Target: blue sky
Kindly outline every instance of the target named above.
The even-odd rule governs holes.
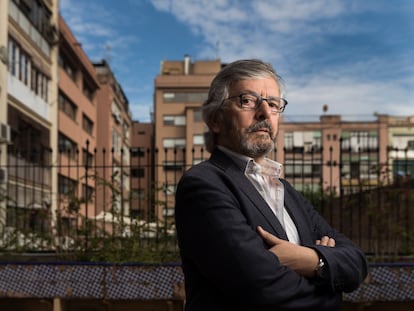
[[[222,62],[229,62],[242,58],[260,58],[271,63],[284,79],[289,103],[285,113],[286,120],[319,116],[324,105],[328,105],[328,114],[341,114],[345,118],[371,119],[375,113],[403,116],[414,115],[414,1],[408,0],[187,0],[60,0],[61,13],[92,62],[107,58],[129,101],[133,119],[142,122],[149,122],[153,103],[154,79],[159,73],[161,60],[182,60],[187,53],[193,61],[220,58]]]

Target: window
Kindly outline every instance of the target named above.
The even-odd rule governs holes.
[[[322,169],[321,164],[306,160],[307,161],[303,161],[295,160],[297,161],[290,160],[286,160],[284,168],[285,173],[286,177],[309,177],[314,178],[321,177],[322,171]]]
[[[411,177],[411,179],[414,179],[414,160],[410,159],[395,159],[393,162],[393,173],[394,177],[404,178]]]
[[[91,101],[93,100],[95,91],[93,89],[85,79],[83,81],[83,92],[86,97]]]
[[[94,193],[94,188],[88,185],[84,184],[82,184],[82,196],[86,201],[90,201],[92,199],[93,191]]]
[[[123,126],[123,134],[125,138],[129,138],[130,134],[130,129],[127,123],[124,123]]]
[[[350,177],[353,179],[358,179],[360,176],[360,162],[351,162],[350,167]]]
[[[118,133],[115,129],[113,129],[112,134],[112,146],[114,150],[114,152],[119,153],[120,151],[121,139]]]
[[[63,111],[63,112],[73,120],[76,120],[77,107],[66,95],[61,92],[59,92],[58,99],[59,110]]]
[[[83,166],[91,168],[93,164],[93,154],[89,152],[85,149],[83,149],[82,152],[82,162]]]
[[[60,152],[64,152],[71,155],[71,158],[76,158],[78,150],[77,149],[77,144],[63,134],[59,133],[58,143],[58,147]]]
[[[112,114],[116,123],[121,124],[122,122],[121,110],[115,102],[112,102],[111,108],[112,112]]]
[[[18,77],[20,81],[21,81],[26,85],[28,85],[29,77],[29,57],[26,53],[21,50],[20,49],[19,66],[19,73]]]
[[[163,140],[163,146],[164,148],[168,148],[185,147],[186,145],[186,140],[183,138],[166,138],[164,139]]]
[[[321,149],[321,131],[296,131],[294,132],[289,132],[285,133],[284,142],[284,146],[287,151],[291,151],[300,153],[305,152],[311,152],[316,151]]]
[[[188,102],[204,102],[207,98],[209,93],[205,92],[196,93],[188,92],[165,92],[163,95],[164,102],[167,103]]]
[[[344,131],[341,137],[342,141],[341,150],[348,150],[354,152],[362,152],[372,150],[376,150],[378,147],[378,134],[376,131],[364,132],[366,131],[356,132],[352,132]]]
[[[200,109],[196,109],[198,110],[194,110],[193,121],[195,122],[199,122],[203,121],[202,116],[202,110]]]
[[[408,150],[413,150],[414,148],[414,135],[410,133],[393,133],[391,143],[392,143],[392,147],[398,149],[403,149],[408,148]]]
[[[184,162],[180,161],[171,162],[169,161],[164,161],[164,162],[163,166],[165,171],[183,171],[184,167]]]
[[[145,155],[145,148],[143,147],[134,147],[136,148],[131,148],[130,153],[131,153],[131,157],[144,157]]]
[[[31,57],[15,42],[13,38],[9,37],[8,44],[8,63],[9,61],[8,69],[10,73],[18,79],[25,85],[29,87],[34,93],[47,102],[48,100],[48,90],[49,78],[33,64]]]
[[[63,69],[70,78],[76,83],[76,70],[74,65],[72,65],[65,55],[60,53],[58,59],[59,66]]]
[[[166,217],[173,217],[175,214],[175,209],[173,208],[164,208],[163,211],[163,216]]]
[[[131,189],[131,199],[135,199],[144,200],[145,198],[145,190],[141,188],[136,188],[138,189]]]
[[[203,134],[195,134],[197,135],[193,135],[193,144],[196,145],[204,145],[204,138]]]
[[[286,132],[284,138],[284,146],[286,150],[292,150],[293,148],[293,132]]]
[[[93,128],[94,124],[91,119],[90,119],[84,114],[83,113],[82,122],[82,126],[85,131],[86,132],[91,135],[93,134]]]
[[[35,67],[33,65],[31,68],[31,84],[30,86],[32,91],[46,101],[47,101],[48,97],[48,85],[49,79],[40,71]]]
[[[18,66],[17,62],[17,58],[18,50],[16,43],[9,37],[8,44],[8,69],[10,73],[14,76],[16,75]]]
[[[174,184],[166,184],[168,185],[164,185],[163,190],[166,195],[174,195],[176,190],[176,185]]]
[[[77,193],[77,181],[65,176],[59,174],[58,179],[58,192],[59,194],[70,195],[76,195]]]
[[[181,115],[176,116],[170,115],[166,115],[164,116],[163,117],[163,125],[173,125],[171,126],[185,125],[186,123],[186,117]]]
[[[48,37],[50,30],[50,23],[51,13],[49,9],[44,5],[43,1],[25,1],[22,0],[18,1],[14,1],[19,8],[22,12],[37,30],[46,38]]]
[[[144,168],[132,168],[131,171],[131,177],[138,178],[144,178],[145,176],[145,172]]]

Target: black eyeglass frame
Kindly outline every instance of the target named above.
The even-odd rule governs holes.
[[[233,96],[226,98],[223,102],[226,100],[234,99],[235,98],[239,98],[239,107],[246,110],[254,110],[256,111],[261,105],[263,101],[264,100],[268,102],[269,104],[269,100],[279,100],[282,106],[278,108],[278,111],[272,111],[272,113],[283,113],[285,109],[288,104],[287,100],[281,97],[263,97],[257,94],[253,93],[241,93],[241,94]],[[244,96],[247,95],[253,96],[257,98],[254,108],[250,109],[245,107],[243,107],[243,96]]]

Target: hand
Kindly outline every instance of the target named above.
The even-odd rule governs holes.
[[[316,240],[316,245],[320,245],[324,246],[335,247],[336,242],[335,241],[333,238],[329,238],[328,236],[323,236],[320,240]]]
[[[267,244],[272,248],[268,249],[277,256],[281,264],[286,266],[297,272],[299,274],[306,277],[314,277],[319,258],[317,252],[310,248],[302,246],[280,239],[263,229],[262,227],[258,226],[257,231]],[[316,243],[320,245],[330,246],[335,244],[335,240],[324,236]]]

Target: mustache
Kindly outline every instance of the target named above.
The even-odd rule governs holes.
[[[248,128],[247,128],[246,132],[249,133],[254,132],[260,129],[265,128],[269,130],[270,134],[273,134],[273,128],[266,119],[262,121],[257,123],[253,125]]]

